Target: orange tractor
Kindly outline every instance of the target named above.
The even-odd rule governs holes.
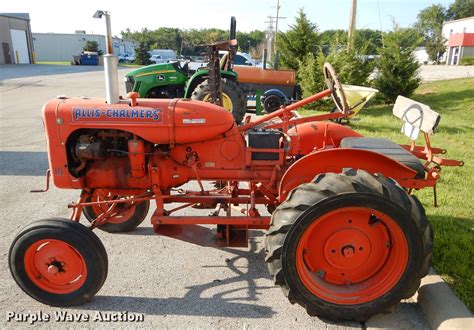
[[[68,205],[73,211],[70,219],[50,219],[37,221],[25,227],[13,241],[9,254],[9,265],[14,279],[27,294],[42,303],[54,306],[69,306],[86,303],[100,290],[107,276],[108,258],[103,244],[91,229],[98,228],[110,232],[132,231],[146,218],[151,201],[157,204],[150,221],[158,234],[168,234],[178,227],[184,230],[192,225],[217,225],[216,242],[229,245],[240,245],[247,240],[248,230],[265,229],[266,264],[275,282],[291,302],[300,304],[312,315],[335,319],[364,320],[374,314],[388,310],[402,299],[412,296],[429,270],[432,252],[432,230],[419,199],[409,193],[414,189],[435,187],[440,175],[440,165],[463,165],[459,161],[443,159],[437,155],[446,151],[429,146],[399,145],[388,140],[364,137],[350,128],[326,120],[346,117],[365,100],[349,105],[344,90],[330,64],[325,64],[324,72],[328,89],[259,118],[247,118],[241,126],[236,125],[230,112],[217,105],[185,99],[139,99],[136,93],[130,93],[127,98],[115,98],[113,79],[108,80],[107,99],[59,97],[47,103],[43,109],[49,159],[48,184],[50,175],[57,188],[82,190],[78,201]],[[438,115],[421,104],[401,99],[395,112],[406,122],[405,128],[422,132],[427,139],[440,120]],[[293,110],[325,97],[332,97],[339,111],[305,118],[297,117]],[[210,215],[182,216],[179,211],[188,207],[213,210]],[[265,205],[272,216],[261,215],[258,205]],[[106,72],[115,66],[113,60],[106,56]],[[180,186],[191,181],[196,183],[194,191]],[[89,222],[87,226],[79,222],[83,214]]]

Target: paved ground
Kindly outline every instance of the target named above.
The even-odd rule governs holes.
[[[264,252],[262,244],[262,231],[252,233],[249,248],[210,248],[155,235],[146,219],[135,233],[115,235],[97,231],[109,254],[109,273],[106,283],[92,303],[75,308],[61,310],[71,313],[84,313],[94,318],[96,312],[117,313],[125,311],[144,315],[144,322],[139,326],[156,327],[188,327],[263,328],[267,327],[292,328],[359,328],[363,327],[426,328],[426,323],[416,303],[409,301],[400,304],[392,315],[377,315],[365,325],[357,323],[329,323],[307,316],[303,309],[288,302],[279,288],[274,287],[264,264]],[[17,287],[10,275],[7,264],[8,249],[13,239],[22,227],[35,220],[52,217],[68,217],[67,203],[76,199],[79,191],[53,189],[47,194],[30,194],[29,189],[42,187],[44,183],[43,173],[47,168],[46,147],[41,118],[41,108],[43,103],[59,94],[75,95],[103,96],[104,92],[102,71],[70,73],[70,68],[52,67],[42,68],[48,75],[36,75],[38,68],[33,65],[6,69],[0,66],[0,77],[7,71],[11,78],[0,83],[0,216],[2,223],[0,246],[0,328],[9,327],[28,326],[26,322],[7,322],[7,313],[46,313],[52,315],[60,309],[45,306],[31,299]],[[67,323],[68,327],[90,327],[101,325],[90,321],[86,323]],[[35,324],[45,327],[64,327],[64,323],[52,321]],[[114,326],[133,326],[133,323],[114,323]],[[29,69],[35,76],[31,78]],[[206,234],[210,229],[202,229]]]
[[[474,77],[474,66],[459,66],[437,65],[439,66],[431,65],[422,65],[420,71],[420,75],[425,82],[428,81],[441,80],[459,78],[463,78]]]

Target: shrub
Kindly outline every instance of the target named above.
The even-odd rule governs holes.
[[[308,54],[300,66],[298,73],[298,77],[305,97],[309,96],[324,89],[325,88],[323,72],[322,69],[325,61],[333,65],[340,81],[345,84],[360,85],[367,85],[369,76],[373,69],[373,65],[369,62],[365,61],[363,57],[358,55],[356,51],[349,51],[346,49],[339,50],[336,46],[332,46],[328,55],[326,57],[321,51],[316,55],[312,54]]]
[[[412,95],[421,82],[418,72],[420,65],[417,61],[414,55],[414,49],[419,42],[419,36],[410,29],[401,29],[396,25],[393,32],[388,33],[384,39],[385,47],[379,49],[380,58],[377,61],[376,65],[378,73],[374,81],[374,87],[380,91],[382,100],[390,104],[394,102],[398,95],[402,95],[408,97]]]
[[[465,57],[461,59],[460,64],[461,65],[474,65],[474,56],[468,56],[470,57]]]

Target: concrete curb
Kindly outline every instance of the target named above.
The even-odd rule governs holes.
[[[474,318],[472,314],[464,304],[457,298],[449,287],[435,271],[431,268],[429,273],[426,277],[422,279],[421,285],[418,291],[417,301],[421,308],[427,321],[432,329],[474,329]]]

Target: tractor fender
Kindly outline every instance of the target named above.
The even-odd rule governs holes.
[[[194,74],[188,81],[186,85],[184,97],[186,98],[190,98],[195,88],[205,80],[207,79],[208,75],[208,70],[201,69],[203,70],[197,70]],[[224,78],[232,80],[237,82],[236,72],[221,71],[221,78]]]
[[[337,173],[341,173],[344,168],[351,168],[364,170],[373,174],[380,173],[397,181],[401,181],[409,179],[415,179],[416,175],[416,171],[393,159],[382,154],[367,150],[355,149],[340,148],[336,149],[328,149],[311,153],[301,158],[288,168],[281,179],[279,187],[279,198],[280,202],[284,201],[291,190],[303,183],[311,182],[316,175],[329,172]]]
[[[281,90],[277,89],[270,89],[266,91],[265,92],[262,97],[262,102],[267,96],[271,95],[275,95],[280,97],[285,100],[285,104],[288,104],[289,102],[288,98]]]

